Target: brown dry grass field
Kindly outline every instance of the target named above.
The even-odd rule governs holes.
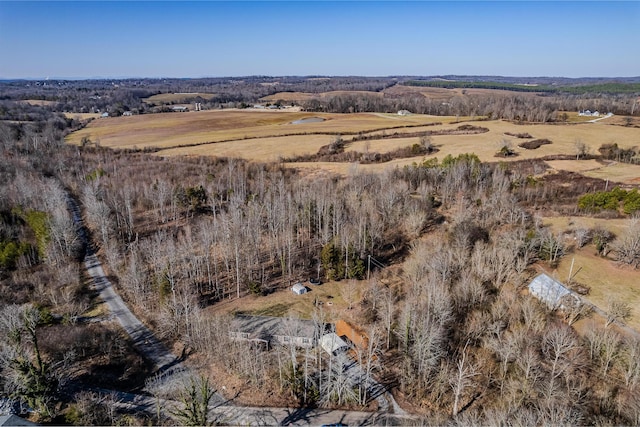
[[[455,88],[449,89],[445,88],[429,87],[411,86],[395,85],[384,90],[383,93],[388,96],[394,97],[399,96],[404,96],[417,93],[427,98],[434,100],[446,101],[455,98],[460,98],[475,95],[493,95],[501,97],[514,96],[529,96],[536,97],[538,94],[534,92],[516,92],[505,90],[492,89],[472,88],[463,89],[461,88]]]
[[[555,160],[546,162],[552,169],[576,172],[588,177],[606,180],[628,184],[640,184],[640,165],[634,165],[610,161],[601,162],[594,160]]]
[[[158,94],[144,99],[144,102],[151,104],[157,104],[155,105],[170,103],[181,103],[199,96],[200,97],[208,100],[213,98],[216,94],[206,93],[165,93],[163,94]]]
[[[332,281],[316,286],[304,283],[309,290],[305,295],[294,295],[289,288],[277,291],[265,296],[256,296],[250,295],[240,299],[224,300],[210,309],[218,313],[234,313],[241,312],[255,315],[272,316],[292,316],[303,319],[311,319],[316,302],[322,306],[324,312],[329,316],[330,320],[344,318],[349,306],[342,296],[342,290],[344,286],[348,286],[348,281]],[[353,281],[356,288],[356,295],[360,294],[366,286],[366,281]]]
[[[377,113],[339,114],[262,110],[217,110],[185,113],[167,113],[95,120],[86,127],[68,136],[68,143],[79,144],[84,135],[106,147],[123,148],[161,147],[157,154],[162,156],[185,155],[206,155],[243,158],[254,161],[267,161],[304,154],[315,154],[322,145],[330,143],[338,132],[350,140],[349,134],[360,133],[367,135],[399,134],[454,129],[458,126],[454,117],[440,117],[416,114],[405,116]],[[575,143],[580,141],[586,144],[590,153],[597,153],[597,149],[604,143],[615,143],[626,148],[640,145],[640,129],[608,124],[607,119],[594,123],[556,125],[552,124],[531,124],[519,125],[504,121],[470,121],[466,123],[489,128],[487,133],[467,135],[434,135],[432,141],[440,151],[429,157],[442,158],[449,154],[475,153],[483,161],[510,161],[556,155],[576,155]],[[605,165],[592,161],[553,161],[548,163],[552,168],[580,172],[588,176],[628,183],[640,183],[640,166],[609,163]],[[396,138],[381,138],[351,143],[345,149],[354,151],[387,152],[417,143],[418,137]],[[516,145],[525,140],[506,135],[505,133],[528,133],[535,138],[547,138],[553,143],[530,151]],[[354,168],[349,164],[327,163],[296,163],[289,166],[315,169],[320,168],[343,174]],[[362,170],[378,171],[422,161],[425,157],[397,159],[389,163],[357,166]],[[510,140],[517,155],[509,158],[495,158],[501,140]],[[312,117],[324,118],[324,122],[292,124],[295,120]],[[444,123],[440,125],[423,126],[437,122]]]
[[[571,260],[575,260],[572,274],[575,274],[574,280],[591,288],[590,293],[585,297],[591,302],[600,308],[606,311],[609,299],[618,299],[626,302],[631,306],[632,316],[627,323],[636,330],[640,330],[640,271],[631,269],[627,266],[622,266],[610,259],[597,256],[594,245],[590,244],[564,256],[556,269],[549,272],[555,277],[562,282],[566,283],[571,267]],[[585,228],[591,228],[598,225],[618,235],[625,233],[628,227],[626,219],[600,219],[588,217],[554,217],[544,219],[543,223],[552,227],[553,231],[560,232],[570,229]]]
[[[163,150],[157,154],[164,156],[184,155],[230,157],[235,157],[257,162],[280,161],[281,158],[288,158],[305,154],[317,152],[322,146],[331,143],[335,136],[327,135],[306,135],[302,136],[293,136],[271,137],[233,141]]]
[[[315,113],[261,110],[215,110],[209,111],[182,113],[166,113],[102,119],[68,136],[67,142],[78,145],[84,136],[93,141],[99,140],[102,146],[115,148],[174,147],[180,145],[193,145],[201,143],[250,138],[282,136],[290,134],[304,134],[365,132],[373,130],[398,126],[412,126],[437,122],[438,118],[433,116],[413,115],[390,119],[383,115],[365,113],[351,114]],[[322,117],[325,122],[315,123],[293,124],[291,122],[308,117]]]

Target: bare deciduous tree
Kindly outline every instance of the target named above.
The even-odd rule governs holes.
[[[609,327],[612,323],[619,322],[623,322],[627,320],[631,317],[631,307],[627,302],[616,298],[610,297],[607,302],[607,311],[605,327]]]

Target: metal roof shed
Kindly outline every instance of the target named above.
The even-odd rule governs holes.
[[[543,273],[534,278],[528,287],[531,294],[542,301],[550,308],[564,308],[562,301],[564,297],[571,296],[578,304],[579,302],[578,297],[561,283],[547,275]]]
[[[298,282],[291,288],[293,293],[299,295],[306,293],[307,291],[306,287],[302,284],[303,283]]]

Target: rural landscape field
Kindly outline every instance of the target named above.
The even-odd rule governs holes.
[[[153,81],[67,82],[62,103],[45,87],[17,82],[7,83],[3,125],[3,173],[13,185],[2,187],[0,330],[6,337],[0,366],[6,402],[32,407],[32,420],[71,424],[255,424],[267,412],[272,420],[287,420],[292,407],[307,411],[310,425],[338,419],[359,424],[487,423],[636,424],[640,419],[640,287],[640,121],[636,109],[638,93],[627,94],[625,84],[614,85],[616,95],[597,93],[518,93],[512,83],[458,82],[459,87],[437,87],[443,80],[325,78],[295,79],[256,78],[250,82],[175,80],[165,92]],[[244,93],[242,101],[224,101],[230,90]],[[307,86],[321,84],[323,91],[309,92]],[[142,403],[127,406],[128,395]]]

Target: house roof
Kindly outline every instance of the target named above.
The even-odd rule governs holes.
[[[328,352],[328,353],[332,353],[338,350],[349,347],[347,343],[339,336],[335,333],[324,334],[320,339],[320,344],[324,350]]]
[[[561,299],[568,295],[573,295],[572,291],[566,288],[563,284],[547,275],[543,273],[533,279],[533,280],[528,287],[530,292],[539,299],[546,303],[550,307],[559,307],[561,304]]]
[[[31,422],[18,416],[14,414],[10,414],[8,415],[0,415],[0,426],[35,426],[39,424]]]
[[[237,315],[231,320],[230,329],[231,332],[240,332],[249,333],[252,338],[268,339],[274,336],[284,336],[313,338],[316,330],[314,321],[291,318],[260,316]]]

